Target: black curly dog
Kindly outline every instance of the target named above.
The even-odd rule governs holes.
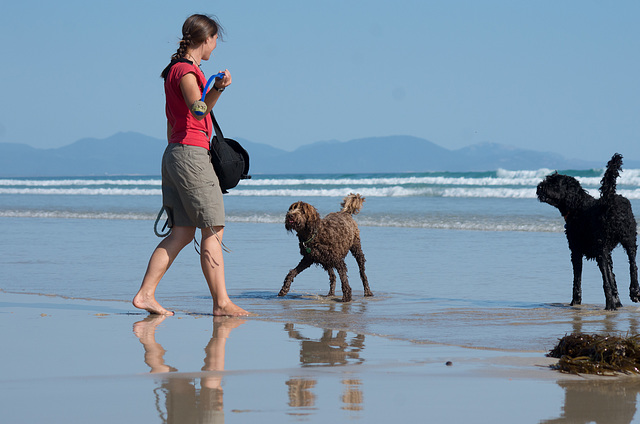
[[[613,271],[612,251],[620,243],[627,253],[630,269],[630,297],[633,302],[640,302],[640,290],[638,282],[636,259],[637,243],[637,226],[629,200],[616,193],[616,183],[622,164],[622,156],[616,153],[608,163],[607,168],[601,181],[600,198],[596,199],[589,195],[574,177],[559,174],[556,172],[546,177],[537,187],[538,199],[557,208],[566,221],[565,230],[571,254],[571,260],[573,267],[573,295],[571,305],[580,305],[582,300],[581,281],[583,256],[591,260],[595,259],[602,274],[603,284],[606,301],[606,310],[616,310],[621,304]]]

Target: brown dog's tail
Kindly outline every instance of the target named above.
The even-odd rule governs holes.
[[[622,155],[615,153],[607,165],[607,168],[601,181],[601,185],[600,190],[602,198],[607,198],[611,196],[616,194],[616,181],[619,176],[620,171],[622,166]]]
[[[358,214],[362,207],[365,200],[366,199],[359,194],[350,193],[349,195],[344,198],[341,204],[342,212],[348,213],[352,215]]]

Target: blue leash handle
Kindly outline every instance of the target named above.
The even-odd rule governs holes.
[[[219,73],[211,76],[208,80],[202,95],[201,101],[205,102],[204,101],[206,94],[207,93],[209,88],[213,81],[217,78],[222,79],[225,75],[224,71]]]

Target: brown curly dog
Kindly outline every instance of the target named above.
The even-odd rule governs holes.
[[[287,212],[285,220],[285,229],[290,232],[295,231],[299,240],[300,253],[303,257],[297,266],[288,273],[278,296],[283,296],[287,294],[295,277],[313,264],[320,264],[329,273],[330,287],[328,296],[335,296],[336,277],[333,268],[337,270],[342,284],[343,302],[348,302],[352,300],[352,293],[347,276],[346,256],[350,251],[358,263],[361,278],[363,283],[365,296],[373,296],[365,272],[365,258],[361,247],[360,234],[358,226],[352,216],[359,212],[365,199],[358,194],[352,193],[343,199],[341,211],[328,214],[325,218],[321,218],[314,206],[301,201],[292,204]]]

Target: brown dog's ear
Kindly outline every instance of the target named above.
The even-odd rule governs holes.
[[[299,203],[301,202],[294,202],[296,203],[292,203],[289,208],[288,211],[291,212],[297,208]]]
[[[301,208],[303,213],[308,219],[312,219],[316,218],[319,219],[319,214],[314,206],[311,205],[307,203],[301,202]]]
[[[299,202],[300,211],[305,218],[306,222],[308,226],[312,226],[320,221],[320,216],[315,207],[307,203],[303,202]]]

